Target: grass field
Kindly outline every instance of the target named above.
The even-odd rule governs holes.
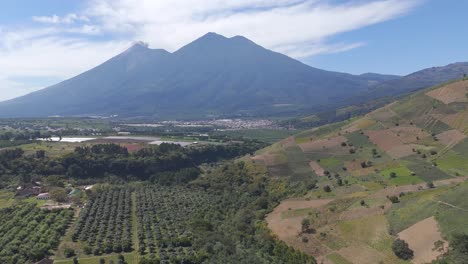
[[[435,189],[431,189],[419,192],[408,194],[400,198],[400,203],[394,204],[391,210],[386,215],[390,225],[390,231],[395,234],[424,219],[434,215],[439,207],[438,203],[434,201],[438,195],[445,193],[448,189],[448,187],[440,187]]]
[[[0,209],[3,208],[9,207],[9,206],[13,205],[15,201],[14,197],[14,193],[6,191],[0,191]]]
[[[335,264],[353,264],[353,263],[349,261],[337,253],[333,253],[327,256],[327,258]]]
[[[465,171],[468,171],[468,156],[452,151],[450,151],[446,153],[441,157],[435,160],[438,164],[439,168],[448,173],[453,175],[458,174],[464,176]]]
[[[468,227],[467,223],[468,215],[468,200],[466,196],[468,192],[468,185],[465,181],[465,183],[455,187],[449,192],[447,192],[437,197],[437,200],[447,203],[457,207],[452,207],[446,204],[439,204],[439,209],[436,215],[436,218],[439,224],[442,233],[449,239],[455,233],[468,233]]]

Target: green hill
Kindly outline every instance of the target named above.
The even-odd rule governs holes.
[[[415,251],[413,260],[417,262],[431,260],[441,254],[444,249],[439,246],[440,251],[434,251],[434,243],[440,240],[444,242],[446,252],[448,244],[457,233],[468,231],[465,224],[468,219],[468,205],[464,204],[462,197],[468,186],[464,181],[468,175],[468,80],[462,80],[422,90],[361,117],[312,129],[281,141],[257,153],[252,160],[266,166],[271,176],[289,180],[290,187],[300,186],[304,182],[317,182],[316,187],[309,191],[304,198],[297,198],[293,204],[286,200],[267,219],[270,227],[276,235],[290,245],[328,263],[408,263],[397,258],[390,247],[397,237],[410,237],[409,246]],[[309,219],[314,233],[301,233],[301,219]],[[428,236],[425,242],[417,236]],[[321,201],[320,206],[313,205],[317,200]],[[326,205],[322,205],[324,199],[328,199]]]

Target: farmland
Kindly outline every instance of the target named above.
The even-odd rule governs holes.
[[[73,215],[73,211],[68,209],[48,211],[37,208],[34,204],[20,204],[0,210],[0,263],[23,263],[37,261],[52,254],[52,250],[58,247],[61,238],[69,224]]]
[[[308,206],[297,208],[280,204],[275,210],[281,210],[277,219],[270,215],[267,219],[271,230],[281,239],[291,246],[315,257],[325,263],[408,263],[396,257],[392,250],[392,244],[400,232],[414,249],[414,262],[419,263],[433,260],[445,252],[433,250],[435,240],[451,241],[458,234],[465,232],[468,205],[462,203],[461,193],[466,190],[465,178],[468,174],[466,155],[467,145],[464,115],[468,108],[468,101],[457,96],[465,93],[466,80],[423,90],[372,112],[359,119],[353,119],[305,131],[281,142],[291,142],[287,145],[278,143],[258,154],[269,158],[270,162],[265,164],[272,176],[280,178],[286,175],[305,181],[316,181],[316,188],[304,195],[302,201],[313,204],[327,198],[333,201],[321,206]],[[432,232],[431,239],[424,240],[414,236],[425,226]],[[301,229],[301,221],[307,221],[310,225],[310,233]],[[285,169],[279,174],[278,167]],[[302,174],[294,173],[300,169]]]

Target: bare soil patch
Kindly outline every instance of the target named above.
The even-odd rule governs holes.
[[[468,94],[468,81],[461,81],[463,82],[458,82],[450,84],[445,86],[431,91],[426,93],[426,95],[427,95],[444,103],[444,104],[448,104],[456,102],[468,102],[468,98],[467,98],[466,94]]]
[[[449,243],[443,239],[440,232],[439,233],[437,222],[434,217],[429,217],[429,218],[422,220],[399,233],[398,237],[406,241],[411,249],[414,251],[413,263],[417,264],[430,263],[444,252],[434,249],[434,243],[441,240],[444,244],[445,251]]]
[[[287,199],[289,200],[282,201],[266,218],[268,226],[279,239],[286,241],[291,238],[295,238],[301,230],[301,222],[304,217],[292,217],[283,219],[281,215],[285,211],[298,209],[311,208],[318,208],[327,204],[332,201],[331,199],[313,200],[308,201],[304,199]]]
[[[443,144],[449,146],[453,146],[464,140],[466,137],[464,134],[459,131],[455,129],[454,130],[450,130],[436,135],[437,139]]]
[[[292,147],[296,145],[295,138],[293,137],[289,137],[281,141],[280,142],[280,143],[282,147],[287,148]]]
[[[323,139],[317,139],[306,143],[300,144],[299,145],[303,152],[324,151],[332,149],[336,149],[337,147],[342,148],[341,145],[342,142],[346,142],[347,140],[348,139],[342,136],[334,136],[336,137],[332,137]]]
[[[427,132],[423,131],[421,128],[414,126],[396,126],[391,128],[390,127],[390,131],[399,138],[401,142],[406,143],[410,143],[415,142],[419,139],[423,139],[430,136]]]
[[[385,152],[388,154],[388,155],[395,159],[403,158],[404,157],[414,154],[413,149],[416,148],[416,145],[412,144],[408,145],[399,145]]]
[[[309,165],[313,171],[314,171],[317,176],[325,176],[324,171],[324,169],[315,161],[311,161],[310,160]]]
[[[374,144],[384,151],[393,158],[397,159],[413,154],[412,150],[415,146],[409,143],[418,141],[418,138],[421,139],[429,137],[429,134],[421,130],[420,128],[412,126],[407,126],[405,127],[393,127],[389,129],[381,130],[376,130],[366,131],[365,133]]]

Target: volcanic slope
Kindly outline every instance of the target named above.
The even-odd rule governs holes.
[[[458,232],[467,232],[468,204],[462,195],[468,191],[467,177],[468,173],[468,80],[462,80],[422,90],[361,117],[316,128],[286,139],[258,152],[252,159],[265,165],[272,177],[288,180],[291,187],[315,179],[318,185],[303,197],[295,198],[294,203],[283,201],[266,219],[270,228],[277,237],[292,246],[314,256],[324,263],[409,263],[397,258],[390,247],[396,238],[415,238],[407,241],[414,252],[413,263],[430,262],[445,252],[454,234]],[[301,221],[308,218],[311,223],[307,233],[302,229]],[[420,239],[411,234],[428,235],[431,239]]]

